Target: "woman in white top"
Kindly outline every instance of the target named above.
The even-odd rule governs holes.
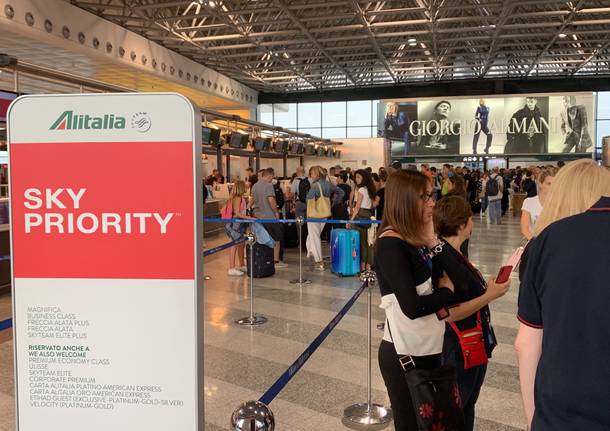
[[[373,202],[376,196],[376,189],[371,176],[366,170],[357,170],[355,173],[355,181],[356,185],[355,194],[355,204],[350,219],[353,220],[370,220],[373,215]],[[372,249],[368,242],[368,231],[369,225],[355,225],[355,227],[360,233],[360,248],[361,270],[370,269],[373,261]]]
[[[436,195],[427,177],[418,171],[398,171],[389,176],[386,187],[384,218],[375,247],[375,268],[382,297],[380,308],[384,309],[387,321],[378,356],[380,369],[391,403],[396,431],[410,431],[418,429],[416,416],[418,408],[413,406],[412,400],[400,362],[406,355],[413,361],[415,368],[432,369],[440,367],[445,329],[443,318],[449,315],[447,307],[456,301],[453,285],[446,275],[439,279],[435,289],[432,284],[432,260],[430,250],[434,249],[435,259],[451,258],[449,247],[435,236],[432,216]]]
[[[537,220],[541,213],[544,203],[557,171],[555,167],[548,167],[541,172],[540,179],[540,193],[536,196],[524,200],[522,208],[521,221],[521,232],[528,240],[532,239],[534,230]]]

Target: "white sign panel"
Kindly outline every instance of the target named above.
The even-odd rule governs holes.
[[[25,96],[14,101],[7,115],[10,165],[11,230],[17,417],[18,431],[60,430],[69,431],[148,430],[203,430],[202,315],[201,311],[202,227],[199,113],[189,101],[178,94],[116,94]]]

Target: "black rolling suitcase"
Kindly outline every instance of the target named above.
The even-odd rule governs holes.
[[[287,223],[283,226],[285,226],[285,240],[284,244],[285,248],[294,248],[298,247],[298,229],[296,223]],[[286,219],[295,219],[295,213],[286,213]]]
[[[272,276],[275,274],[274,255],[274,249],[261,244],[255,243],[253,247],[254,258],[253,273],[253,278],[263,278]],[[251,272],[250,246],[246,246],[247,254],[247,275],[250,276]]]

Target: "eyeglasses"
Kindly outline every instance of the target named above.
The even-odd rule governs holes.
[[[426,203],[430,201],[435,202],[436,200],[437,193],[434,190],[432,193],[420,195],[420,198]]]

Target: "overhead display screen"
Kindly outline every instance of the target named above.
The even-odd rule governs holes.
[[[525,95],[501,97],[478,97],[453,99],[401,100],[380,102],[378,109],[378,134],[392,142],[392,158],[409,155],[438,156],[466,154],[537,154],[560,153],[589,153],[593,151],[595,102],[593,93],[572,93],[547,95]]]

